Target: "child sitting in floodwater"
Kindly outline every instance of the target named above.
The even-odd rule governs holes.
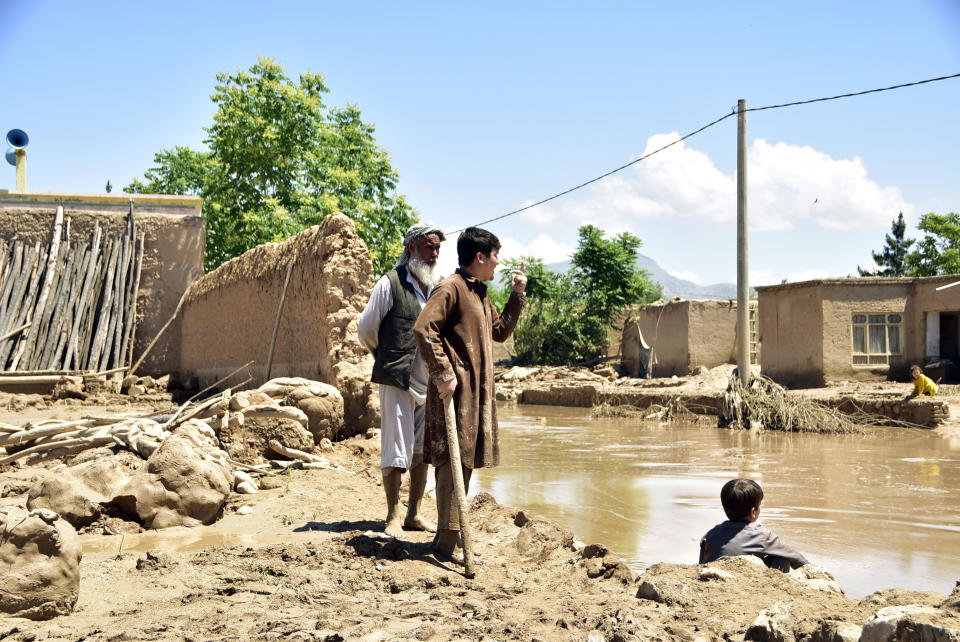
[[[803,555],[784,543],[768,529],[757,522],[763,495],[762,489],[755,481],[747,479],[735,479],[727,482],[721,490],[721,502],[728,519],[714,527],[701,539],[699,563],[703,564],[725,557],[744,555],[754,555],[760,557],[768,567],[787,572],[792,568],[798,568],[809,562]]]
[[[912,393],[907,396],[904,401],[908,401],[913,398],[922,394],[930,396],[937,394],[938,390],[937,385],[930,378],[923,374],[921,368],[917,365],[912,365],[910,369],[910,373],[914,386]]]

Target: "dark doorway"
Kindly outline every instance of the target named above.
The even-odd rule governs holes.
[[[940,320],[940,357],[953,363],[953,367],[944,368],[942,375],[945,380],[955,380],[958,373],[957,365],[960,365],[960,313],[954,312],[941,312],[939,316]]]

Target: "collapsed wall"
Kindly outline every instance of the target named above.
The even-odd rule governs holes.
[[[339,437],[349,436],[379,425],[379,407],[370,382],[372,359],[357,339],[357,323],[374,283],[369,253],[348,216],[337,213],[286,241],[261,245],[227,262],[195,281],[189,288],[182,307],[181,378],[197,377],[201,386],[209,386],[250,361],[254,362],[224,384],[237,383],[250,376],[249,388],[266,382],[270,346],[288,267],[292,265],[277,334],[270,377],[295,376],[335,385],[344,398],[344,428]]]
[[[131,198],[138,232],[144,232],[144,253],[137,302],[133,360],[139,356],[173,314],[181,297],[191,282],[203,272],[203,257],[205,241],[205,220],[200,215],[201,198],[191,196],[108,194],[78,194],[43,192],[0,192],[0,238],[10,242],[16,240],[44,245],[50,242],[57,206],[62,204],[65,216],[70,218],[70,243],[90,242],[97,224],[105,234],[120,234],[124,231]],[[180,320],[175,320],[160,337],[138,370],[140,374],[161,375],[179,368]]]

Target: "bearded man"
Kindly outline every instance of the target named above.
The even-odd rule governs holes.
[[[436,527],[419,513],[427,478],[428,466],[423,457],[425,408],[428,374],[413,337],[413,327],[433,288],[442,278],[438,271],[437,260],[441,243],[446,238],[440,229],[430,224],[418,223],[409,228],[404,238],[404,251],[394,268],[379,279],[359,320],[358,333],[360,341],[376,357],[371,380],[379,385],[381,420],[381,464],[383,484],[387,501],[387,515],[384,532],[391,537],[399,537],[404,529],[434,532]],[[405,519],[401,520],[400,497],[402,474],[410,470],[408,505]]]

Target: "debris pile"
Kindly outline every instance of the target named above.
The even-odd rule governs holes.
[[[70,217],[64,218],[63,208],[58,206],[51,240],[47,247],[0,240],[0,370],[13,371],[61,370],[83,370],[102,371],[129,364],[135,326],[136,306],[143,252],[144,234],[138,234],[131,209],[124,234],[103,235],[98,223],[90,243],[73,243],[70,234]]]
[[[788,432],[853,433],[863,432],[862,428],[849,416],[835,409],[822,405],[811,399],[788,395],[786,389],[766,377],[754,375],[747,386],[743,385],[736,370],[734,370],[722,399],[717,427],[759,430],[778,430]]]

